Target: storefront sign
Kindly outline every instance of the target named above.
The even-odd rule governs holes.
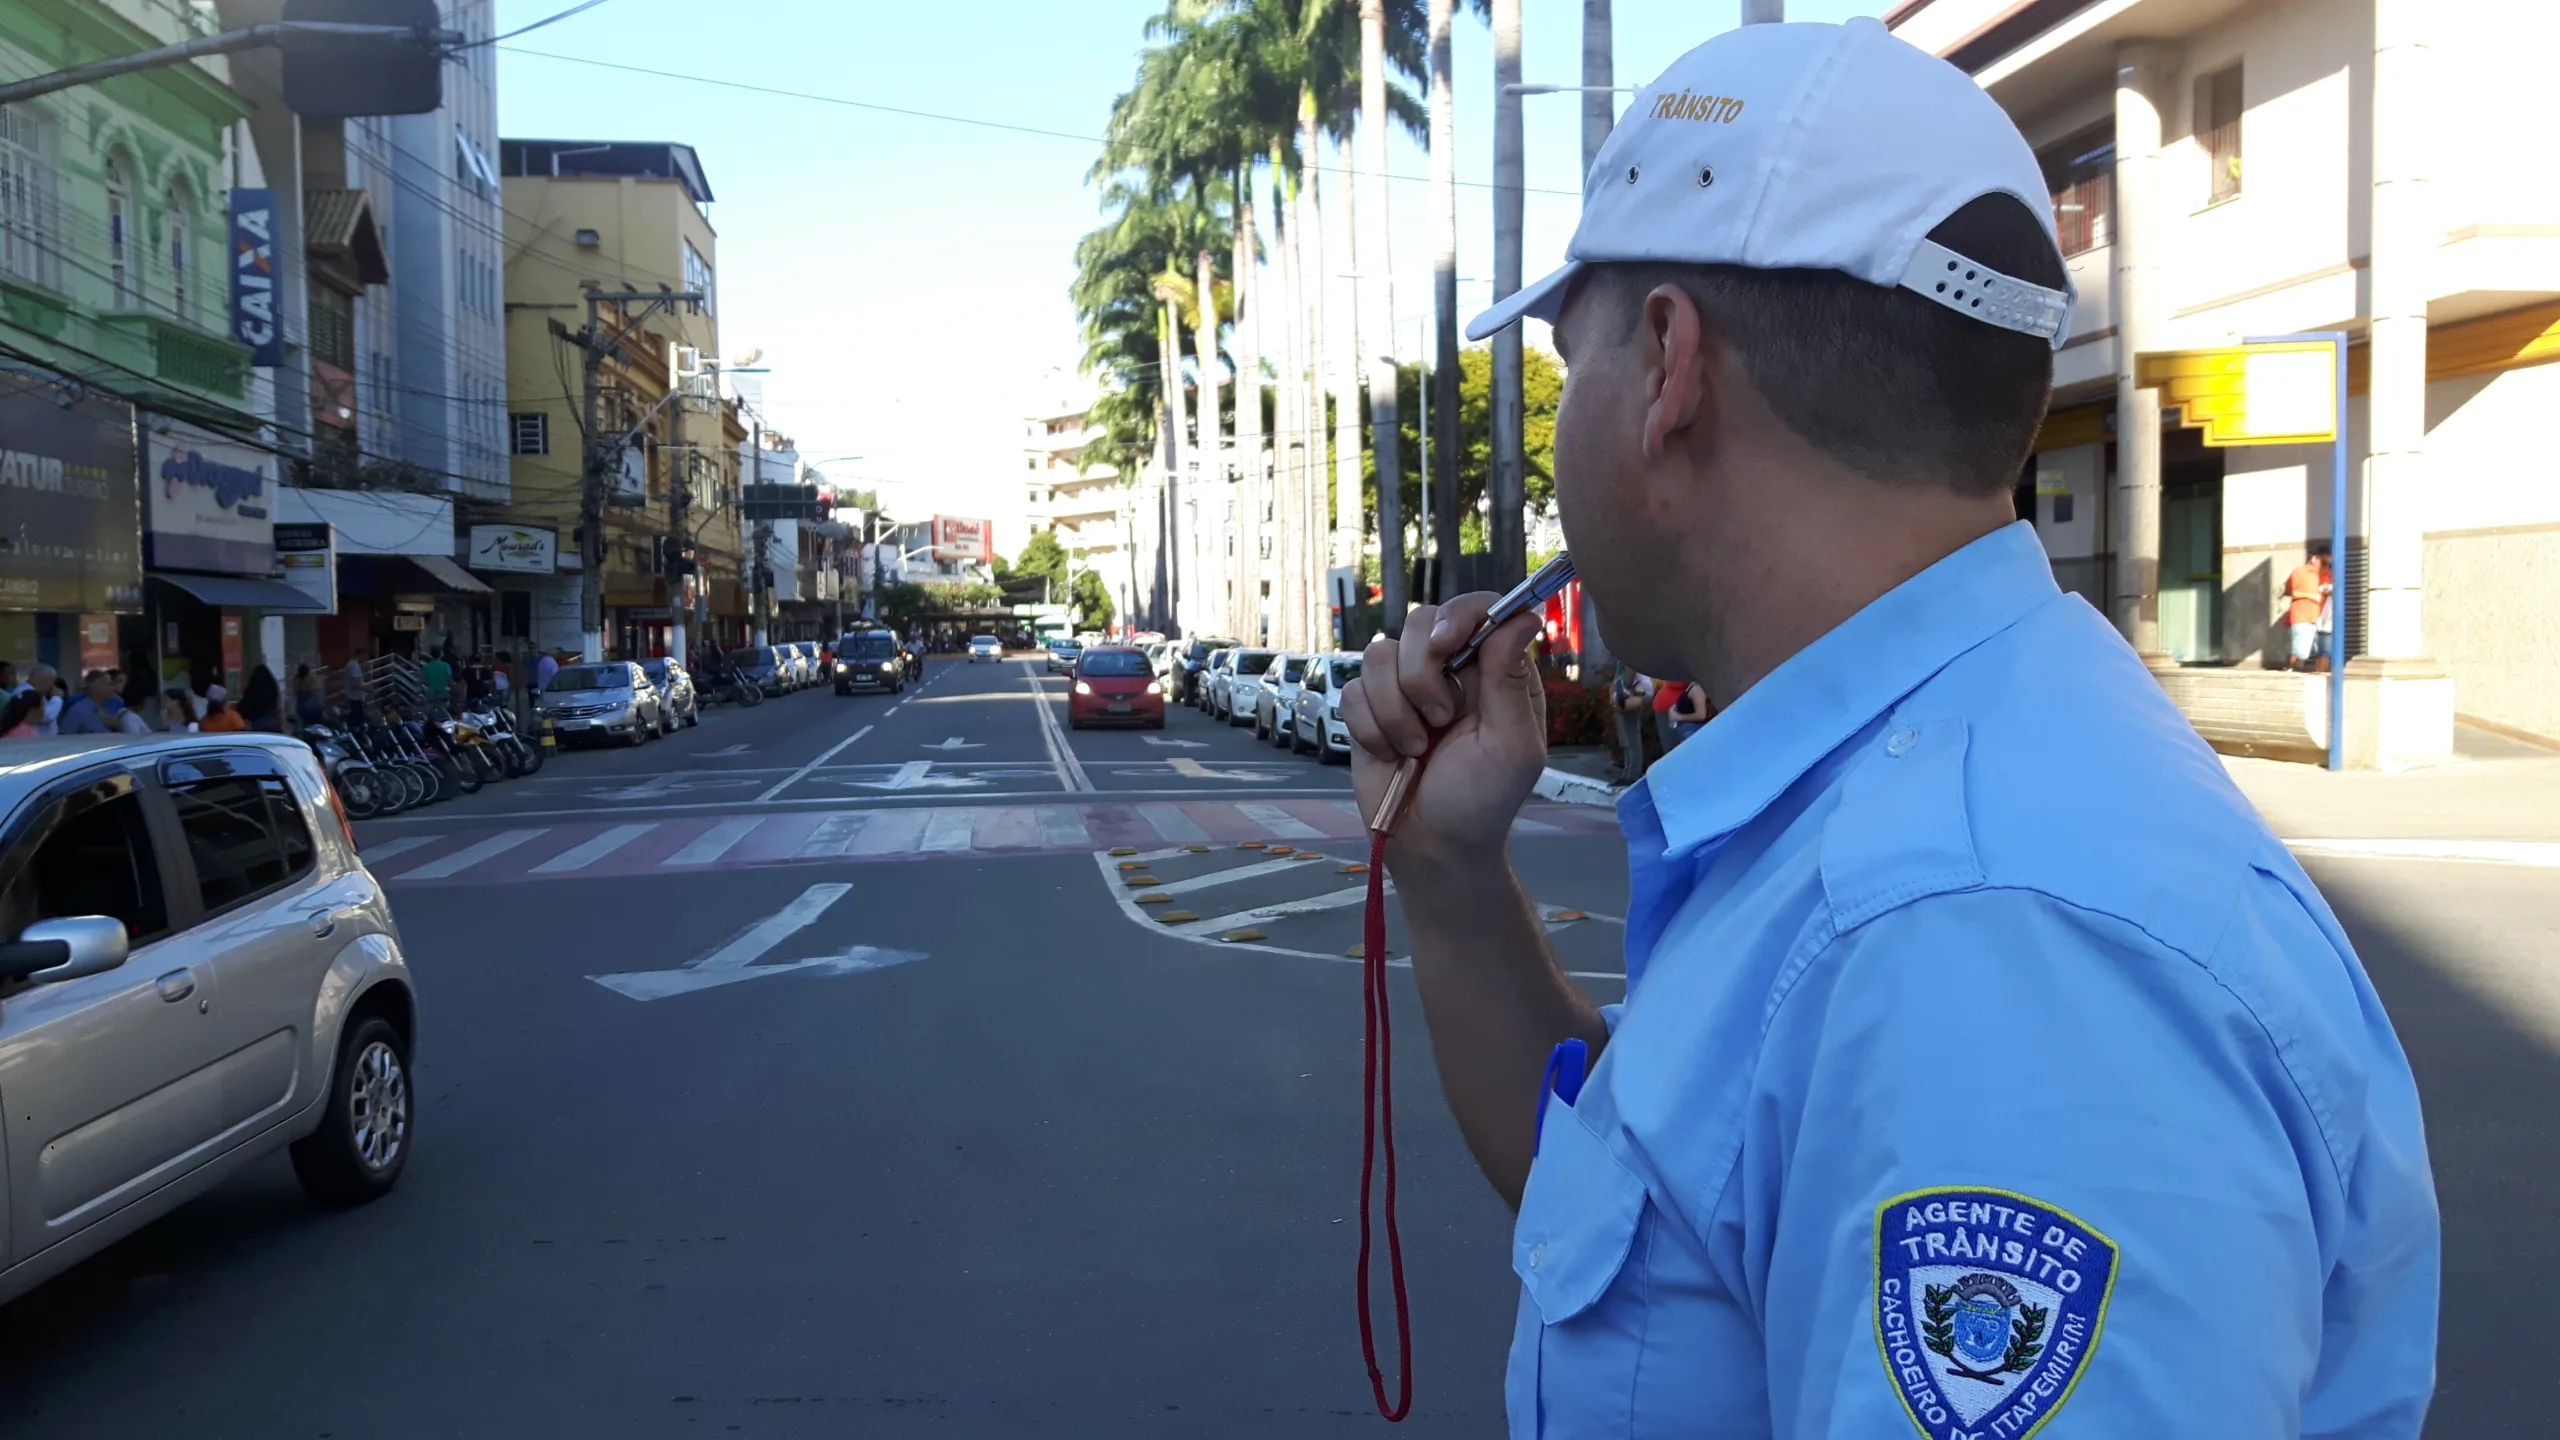
[[[239,615],[224,612],[220,618],[221,661],[225,684],[235,696],[239,694],[245,665],[243,623]]]
[[[277,367],[283,360],[278,311],[278,276],[273,243],[276,220],[275,194],[272,189],[234,187],[230,193],[231,322],[234,339],[252,351],[252,366]]]
[[[87,612],[139,612],[143,606],[140,510],[131,408],[25,371],[0,370],[0,517],[0,610]]]
[[[262,576],[274,572],[273,524],[269,510],[279,462],[274,455],[159,416],[144,416],[148,464],[145,488],[147,560],[156,568]]]
[[[115,639],[116,621],[113,615],[83,614],[78,619],[80,664],[82,672],[116,668],[119,664]]]
[[[984,561],[990,558],[991,521],[936,515],[932,520],[932,554],[937,561]]]
[[[333,527],[325,522],[286,522],[273,525],[276,560],[282,581],[329,608],[328,613],[336,613],[337,591],[336,558]]]
[[[487,524],[470,526],[466,564],[473,569],[549,574],[556,569],[557,531]]]

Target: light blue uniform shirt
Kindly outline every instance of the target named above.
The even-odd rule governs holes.
[[[1506,1388],[1511,1436],[1528,1437],[1979,1437],[2019,1440],[2060,1414],[2053,1437],[2416,1437],[2433,1384],[2439,1224],[2412,1075],[2382,1007],[2329,908],[2127,646],[2083,601],[2058,592],[2033,529],[2022,524],[1984,537],[1895,589],[1780,667],[1661,764],[1620,805],[1632,866],[1627,1002],[1606,1011],[1613,1034],[1575,1102],[1547,1101],[1512,1255],[1523,1289]]]

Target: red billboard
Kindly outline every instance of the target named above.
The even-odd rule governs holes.
[[[991,521],[984,519],[964,518],[935,515],[932,520],[932,554],[937,561],[988,561],[992,558]]]

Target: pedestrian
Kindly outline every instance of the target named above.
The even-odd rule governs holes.
[[[195,733],[200,728],[191,704],[193,697],[182,688],[174,687],[163,690],[160,701],[160,715],[162,727],[170,733]]]
[[[2327,546],[2315,544],[2302,563],[2293,568],[2286,583],[2287,617],[2289,647],[2286,670],[2310,670],[2317,642],[2318,625],[2329,590]]]
[[[2333,581],[2331,556],[2324,551],[2319,556],[2320,586],[2321,598],[2313,640],[2314,670],[2325,672],[2337,663],[2334,646],[2335,587]]]
[[[1663,729],[1663,741],[1666,753],[1704,727],[1714,714],[1715,709],[1703,686],[1692,682],[1674,686],[1674,702],[1670,708],[1659,713],[1657,718]]]
[[[38,736],[52,736],[59,733],[59,718],[70,697],[56,669],[49,664],[38,662],[29,667],[23,687],[39,697],[42,703],[32,723]]]
[[[496,663],[490,671],[489,678],[493,692],[502,707],[506,704],[511,693],[512,680],[511,675],[515,663],[512,651],[501,650],[496,653]]]
[[[16,668],[12,662],[0,659],[0,696],[14,697],[23,691],[24,686],[17,676]]]
[[[205,710],[198,727],[202,733],[241,733],[251,729],[246,717],[220,693],[222,687],[214,687],[214,691],[208,693]]]
[[[2066,591],[2011,495],[2044,416],[2072,298],[2036,158],[2000,107],[1966,73],[1859,20],[1739,27],[1686,54],[1639,95],[1601,151],[1564,270],[1503,300],[1470,335],[1537,317],[1568,364],[1553,435],[1556,501],[1611,648],[1644,673],[1693,676],[1723,710],[1619,802],[1632,876],[1623,1003],[1598,1008],[1568,975],[1507,857],[1509,831],[1544,762],[1532,616],[1509,621],[1459,683],[1442,672],[1493,597],[1415,608],[1397,639],[1374,641],[1344,705],[1363,810],[1379,803],[1401,758],[1431,754],[1386,853],[1443,1094],[1480,1166],[1517,1213],[1512,1251],[1523,1289],[1506,1393],[1513,1438],[1709,1434],[1856,1437],[2054,1434],[2417,1437],[2436,1370],[2439,1226],[2416,1085],[2381,1004],[2328,905],[2122,637]]]
[[[296,721],[304,728],[323,723],[326,713],[325,688],[319,676],[307,661],[297,665],[294,681],[294,698]]]
[[[246,683],[238,709],[250,729],[270,733],[283,733],[285,727],[281,701],[281,687],[272,670],[262,663],[254,667]]]
[[[1619,784],[1632,785],[1642,778],[1645,768],[1644,724],[1652,693],[1652,682],[1622,661],[1618,663],[1611,689],[1614,725],[1622,757],[1618,776]]]
[[[113,733],[104,705],[115,692],[104,669],[92,669],[84,677],[84,692],[66,703],[60,714],[57,733],[65,735]]]
[[[368,695],[368,644],[359,640],[352,648],[342,673],[343,701],[350,725],[362,725],[365,714]]]
[[[424,700],[432,704],[441,704],[448,698],[455,671],[454,665],[444,653],[431,652],[420,668]]]
[[[102,708],[110,732],[131,736],[151,734],[150,726],[141,714],[128,705],[121,693],[110,693]]]
[[[0,703],[0,738],[14,739],[37,738],[35,720],[42,710],[43,699],[28,688],[21,687],[8,692],[5,703]]]
[[[545,692],[551,680],[560,667],[562,661],[553,654],[546,652],[537,657],[534,669],[534,693],[539,694]]]

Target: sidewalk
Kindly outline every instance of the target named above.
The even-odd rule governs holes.
[[[2275,831],[2290,842],[2337,841],[2367,842],[2432,841],[2436,846],[2373,844],[2295,846],[2338,853],[2429,855],[2560,866],[2560,755],[2465,727],[2454,760],[2440,766],[2398,773],[2337,772],[2294,762],[2224,757],[2226,769]],[[1611,756],[1603,747],[1551,751],[1539,794],[1572,803],[1611,804],[1617,791],[1607,783]]]

